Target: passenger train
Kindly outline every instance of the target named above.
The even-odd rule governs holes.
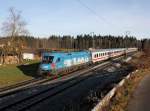
[[[38,73],[41,75],[53,75],[61,73],[65,73],[71,71],[77,70],[77,69],[85,67],[85,66],[101,62],[101,61],[108,60],[108,59],[120,56],[133,52],[137,51],[137,48],[117,48],[115,49],[103,49],[87,51],[71,52],[68,53],[64,52],[46,52],[42,54],[42,59],[40,64],[39,67]]]

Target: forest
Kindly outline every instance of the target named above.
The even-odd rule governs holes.
[[[36,37],[30,36],[19,36],[14,38],[20,41],[21,41],[23,46],[28,49],[45,49],[58,50],[65,49],[82,50],[87,50],[90,48],[96,49],[113,48],[122,48],[137,47],[140,49],[147,48],[149,47],[149,43],[150,41],[146,39],[140,40],[138,40],[134,37],[124,36],[119,36],[105,35],[107,36],[95,35],[91,36],[91,35],[86,34],[84,35],[77,35],[76,37],[68,35],[61,36],[57,36],[53,35],[47,38]],[[10,37],[1,37],[0,39],[0,43],[6,43],[8,42]]]

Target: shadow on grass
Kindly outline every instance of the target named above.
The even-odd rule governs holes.
[[[23,73],[24,74],[28,76],[33,76],[31,77],[37,78],[38,77],[37,72],[39,64],[40,63],[35,63],[31,64],[25,65],[20,65],[16,67],[20,69],[18,70],[21,70]]]

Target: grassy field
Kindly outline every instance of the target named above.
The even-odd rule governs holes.
[[[24,65],[1,65],[0,68],[0,87],[2,87],[17,83],[17,82],[21,82],[22,81],[31,79],[37,77],[36,73],[37,74],[38,63],[40,62],[36,61],[24,61]]]

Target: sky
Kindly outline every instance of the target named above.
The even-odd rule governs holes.
[[[70,35],[75,36],[79,34],[90,34],[92,31],[94,34],[109,35],[107,34],[116,35],[123,35],[127,34],[132,36],[136,36],[138,38],[150,38],[150,0],[0,0],[0,27],[2,27],[2,23],[6,20],[9,15],[8,9],[13,6],[17,10],[21,11],[22,18],[27,22],[27,27],[26,27],[29,31],[31,35],[38,37],[47,37],[51,35]]]

